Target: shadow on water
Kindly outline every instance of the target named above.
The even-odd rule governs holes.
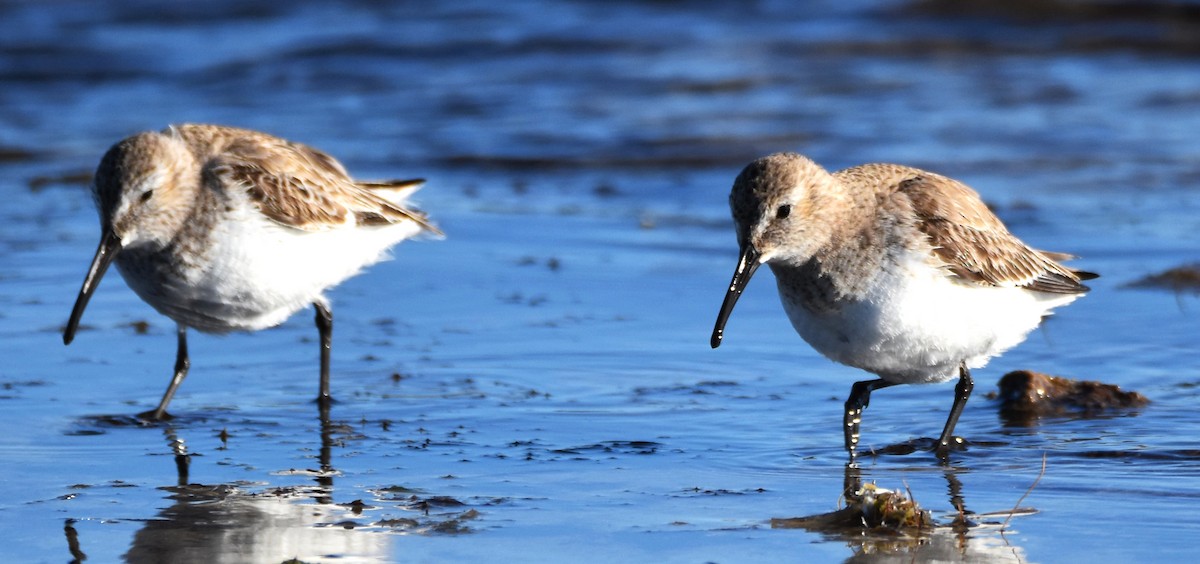
[[[312,476],[312,486],[276,486],[263,491],[253,491],[250,484],[240,482],[211,484],[192,481],[192,457],[184,437],[186,430],[170,423],[160,424],[176,469],[175,485],[159,487],[171,504],[159,511],[156,518],[146,519],[123,558],[129,562],[210,562],[214,560],[259,561],[284,561],[308,558],[339,558],[387,560],[395,537],[382,532],[427,535],[461,534],[475,532],[466,524],[480,517],[478,511],[450,496],[427,496],[415,490],[398,486],[378,490],[376,499],[335,502],[335,478],[341,474],[334,466],[333,449],[344,444],[354,431],[347,423],[332,419],[330,406],[319,406],[319,445],[316,470],[293,470],[292,474]],[[63,526],[69,551],[76,563],[87,559],[72,518]],[[152,426],[143,420],[114,416],[87,417],[89,424],[109,427]],[[361,519],[385,505],[396,506],[411,517]],[[223,444],[228,437],[221,432]]]
[[[959,473],[967,470],[951,466],[943,469],[950,506],[957,510],[939,520],[928,510],[922,508],[909,492],[892,491],[863,481],[863,469],[848,464],[845,468],[842,497],[846,506],[836,511],[803,517],[771,519],[771,527],[778,529],[801,529],[820,534],[828,540],[844,542],[854,553],[846,562],[902,562],[925,561],[950,562],[975,562],[979,561],[1020,562],[1024,559],[1022,550],[1010,544],[1003,532],[1012,516],[1036,513],[1033,509],[1015,507],[1009,511],[978,514],[967,508]]]

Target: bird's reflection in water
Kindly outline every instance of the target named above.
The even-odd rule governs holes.
[[[310,487],[277,488],[263,493],[251,493],[231,484],[206,485],[191,482],[189,476],[191,456],[179,431],[168,425],[164,430],[176,464],[178,485],[162,488],[173,502],[136,533],[125,559],[130,562],[261,562],[325,557],[332,555],[353,560],[387,560],[393,536],[354,530],[358,523],[355,519],[362,508],[362,502],[340,505],[333,503],[335,470],[331,461],[337,424],[331,422],[329,406],[322,406],[319,411],[320,434],[319,469],[315,474],[315,485]]]
[[[332,465],[332,450],[334,443],[334,428],[330,416],[331,404],[327,401],[318,402],[320,430],[319,469],[316,480],[318,486],[315,499],[319,504],[333,504],[333,479],[336,472]]]
[[[64,526],[64,531],[68,545],[68,549],[72,557],[69,564],[79,564],[87,559],[87,555],[81,550],[78,536],[78,532],[74,526],[76,521],[73,519],[67,519]]]
[[[189,472],[191,460],[191,456],[187,449],[185,441],[179,437],[172,425],[167,425],[164,429],[164,433],[168,440],[168,444],[172,451],[177,470],[177,484],[180,486],[186,486],[189,482]]]
[[[171,497],[176,503],[160,512],[159,518],[150,520],[135,535],[132,546],[125,556],[128,562],[281,562],[293,558],[304,560],[331,555],[349,559],[385,559],[390,552],[391,535],[363,533],[340,523],[350,517],[350,510],[338,506],[305,504],[288,497],[246,494],[231,486],[191,486],[180,488]]]
[[[843,498],[847,506],[837,511],[805,517],[771,519],[773,528],[800,528],[845,541],[854,553],[846,562],[901,562],[924,561],[953,562],[1023,562],[1024,556],[1021,549],[1011,545],[1002,530],[1010,511],[982,514],[975,514],[967,509],[957,468],[943,468],[950,504],[956,511],[941,523],[903,492],[892,492],[863,481],[863,469],[846,465],[843,486]]]
[[[332,420],[329,406],[319,407],[319,435],[318,468],[288,472],[293,476],[312,476],[312,485],[278,486],[262,491],[251,491],[242,483],[207,485],[193,480],[192,454],[184,437],[185,425],[154,423],[162,428],[176,467],[175,485],[160,488],[173,503],[145,521],[124,558],[131,562],[224,562],[277,561],[338,558],[344,561],[388,561],[396,536],[382,532],[424,535],[457,535],[475,532],[472,524],[481,514],[458,499],[442,495],[427,495],[419,489],[393,484],[369,489],[348,487],[342,493],[352,501],[335,502],[335,478],[341,474],[333,463],[333,449],[361,432],[346,422]],[[120,414],[81,417],[70,434],[82,436],[104,436],[106,428],[146,428],[147,422]],[[87,559],[73,518],[63,524],[67,547],[76,563]],[[229,434],[222,429],[220,451],[228,448]]]

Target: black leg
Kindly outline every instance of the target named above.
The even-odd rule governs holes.
[[[960,377],[955,389],[955,398],[943,431],[936,447],[936,453],[939,459],[944,463],[948,462],[950,450],[961,443],[961,439],[954,437],[953,432],[958,420],[973,389],[973,380],[964,362],[960,366]]]
[[[845,447],[849,454],[849,465],[854,465],[856,461],[857,449],[862,413],[869,404],[870,395],[873,390],[885,388],[896,384],[882,379],[856,382],[853,386],[849,397],[845,404],[844,423]]]
[[[849,503],[853,501],[861,501],[862,486],[861,473],[860,469],[854,464],[847,464],[844,469],[843,498]]]
[[[331,352],[333,319],[331,311],[324,303],[314,302],[316,312],[315,321],[319,332],[320,348],[320,377],[318,401],[319,405],[328,406],[332,401],[330,390],[330,356]]]
[[[186,376],[190,367],[190,361],[187,348],[186,326],[178,323],[177,330],[177,353],[173,376],[166,391],[156,409],[138,415],[143,419],[163,420],[172,418],[166,411],[167,407]]]

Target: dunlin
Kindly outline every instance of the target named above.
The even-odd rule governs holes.
[[[400,241],[423,232],[441,235],[422,213],[404,205],[406,198],[422,184],[421,179],[372,183],[354,181],[336,159],[316,149],[258,132],[222,126],[190,124],[130,136],[113,146],[100,161],[92,187],[101,222],[101,240],[64,332],[64,344],[72,342],[85,307],[109,265],[114,262],[128,285],[140,298],[177,323],[177,352],[174,375],[157,408],[141,415],[159,420],[188,371],[187,328],[209,333],[253,331],[276,326],[310,303],[315,306],[320,345],[319,403],[330,402],[329,375],[332,323],[330,305],[323,292],[385,257],[388,249]]]
[[[741,256],[719,313],[711,340],[712,348],[720,345],[728,316],[757,268],[764,263],[774,272],[783,306],[796,332],[820,353],[835,361],[871,372],[880,378],[854,383],[844,411],[844,438],[851,465],[855,462],[861,417],[872,391],[897,384],[942,382],[958,376],[953,405],[935,450],[941,461],[964,442],[952,433],[974,385],[969,369],[984,366],[990,358],[1020,343],[1053,308],[1068,304],[1089,290],[1079,282],[1097,276],[1060,265],[1070,255],[1034,250],[1012,235],[972,189],[953,179],[917,169],[891,164],[868,164],[830,173],[803,155],[781,152],[750,163],[736,179],[729,198]]]

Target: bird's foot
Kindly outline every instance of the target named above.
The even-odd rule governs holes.
[[[967,450],[968,446],[968,442],[963,437],[957,436],[951,436],[946,442],[936,441],[933,450],[941,463],[944,464],[949,464],[949,454],[952,452],[959,452]]]
[[[949,453],[963,451],[970,445],[963,437],[955,436],[950,438],[947,445],[942,445],[938,439],[925,437],[912,439],[908,441],[887,446],[873,451],[877,455],[907,455],[919,451],[935,453],[939,460],[944,462],[948,461]]]
[[[150,410],[137,414],[136,416],[138,420],[146,424],[152,424],[166,422],[175,419],[175,417],[165,411]]]

